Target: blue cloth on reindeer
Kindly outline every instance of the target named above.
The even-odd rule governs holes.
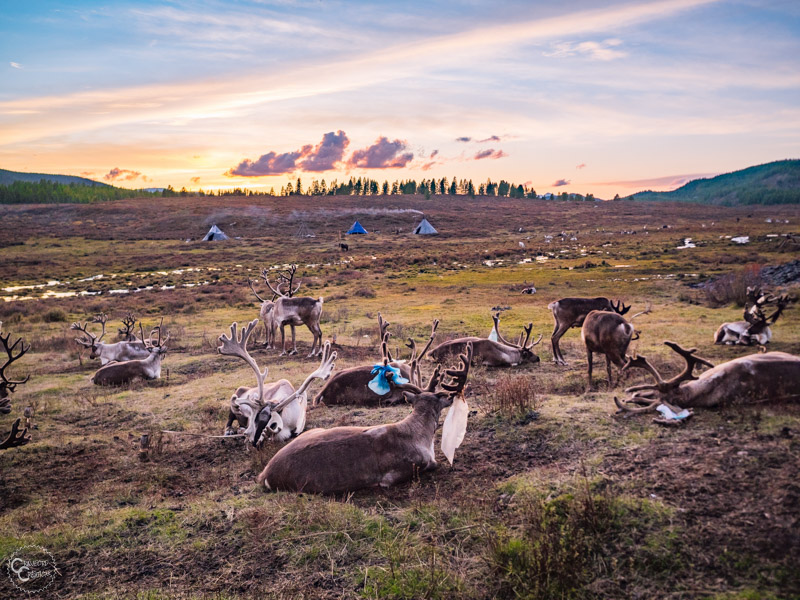
[[[409,380],[402,376],[399,369],[390,365],[384,365],[380,363],[375,365],[370,374],[377,374],[368,384],[369,389],[381,396],[388,394],[391,390],[386,376],[387,372],[392,372],[394,383],[399,384],[409,383]]]

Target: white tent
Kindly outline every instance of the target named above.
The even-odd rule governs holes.
[[[425,235],[438,234],[438,232],[429,222],[424,216],[422,221],[417,225],[413,232],[414,234]]]
[[[214,241],[229,240],[228,236],[218,228],[215,223],[210,229],[203,239],[203,241]]]

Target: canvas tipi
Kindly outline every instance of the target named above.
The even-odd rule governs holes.
[[[228,236],[218,228],[215,223],[210,229],[203,239],[203,241],[214,241],[229,240]]]
[[[417,226],[412,233],[422,235],[427,235],[438,234],[438,232],[430,223],[424,216],[422,220]]]
[[[360,223],[357,219],[346,233],[347,235],[354,234],[366,234],[368,233]]]

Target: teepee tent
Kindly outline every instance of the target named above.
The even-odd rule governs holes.
[[[347,235],[354,234],[366,234],[368,233],[360,223],[357,219],[346,233]]]
[[[203,241],[214,241],[229,240],[228,236],[218,228],[215,223],[210,229],[203,239]]]
[[[438,232],[430,223],[424,216],[422,220],[413,231],[414,234],[427,235],[438,234]]]
[[[295,233],[294,237],[299,238],[315,238],[316,236],[314,232],[308,227],[306,223],[301,223],[296,232]]]

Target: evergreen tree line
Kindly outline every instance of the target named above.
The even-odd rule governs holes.
[[[7,185],[0,185],[0,203],[6,204],[27,203],[91,203],[126,198],[148,196],[160,196],[160,192],[149,192],[99,185],[94,186],[75,183],[64,184],[43,179],[37,182],[16,181]]]

